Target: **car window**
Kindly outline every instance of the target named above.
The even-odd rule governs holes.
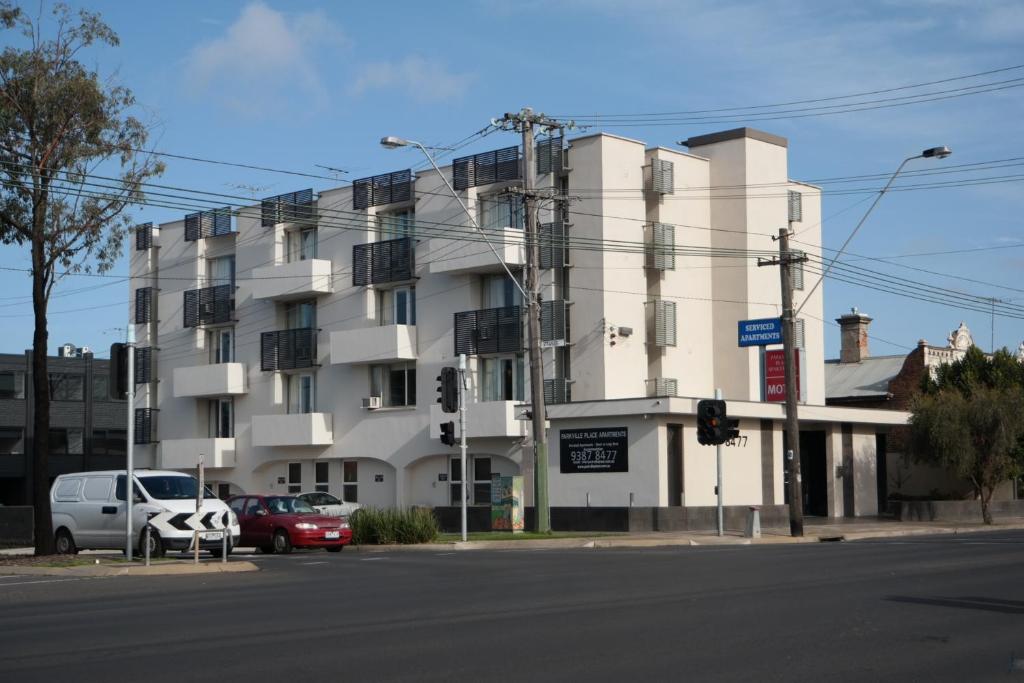
[[[246,503],[245,510],[245,514],[249,516],[253,516],[257,514],[257,511],[261,508],[260,499],[256,498],[249,498]]]
[[[63,479],[57,489],[55,497],[59,501],[76,501],[82,485],[82,480],[77,478]]]
[[[242,515],[246,498],[234,498],[229,503],[229,508],[234,511],[236,515]]]
[[[322,492],[321,497],[322,502],[319,504],[326,505],[334,505],[341,504],[342,501],[335,497],[329,494],[323,493]]]
[[[304,499],[312,505],[324,505],[329,504],[325,497],[322,493],[313,493]]]
[[[94,477],[86,480],[83,493],[83,497],[87,500],[94,501],[105,501],[109,500],[113,478],[111,477]]]
[[[291,496],[272,496],[266,498],[267,507],[272,514],[307,513],[314,513],[316,512],[307,501]]]
[[[195,499],[198,487],[198,481],[191,476],[157,475],[139,476],[139,481],[151,497],[161,500],[182,500]],[[204,487],[204,498],[216,500],[216,496],[208,487]]]

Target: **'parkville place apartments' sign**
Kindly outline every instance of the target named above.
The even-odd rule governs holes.
[[[765,377],[764,381],[765,393],[765,400],[769,402],[785,402],[785,359],[784,350],[777,349],[775,350],[765,350],[764,358]],[[800,400],[800,376],[799,349],[794,349],[796,377],[797,400]]]
[[[594,429],[559,430],[560,460],[560,473],[583,473],[628,472],[628,428],[624,427]]]
[[[739,347],[760,346],[783,343],[781,318],[767,318],[738,321],[738,343]]]

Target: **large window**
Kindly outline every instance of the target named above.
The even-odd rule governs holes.
[[[92,398],[94,402],[105,402],[111,400],[110,384],[108,375],[94,374],[92,378]]]
[[[486,456],[471,456],[466,466],[469,479],[467,490],[468,504],[475,505],[491,505],[491,458]],[[461,459],[457,457],[451,457],[449,474],[450,486],[450,504],[454,506],[461,506]]]
[[[481,282],[482,292],[482,308],[498,308],[522,305],[522,294],[514,281],[505,274],[485,275]]]
[[[387,365],[376,365],[370,367],[371,377],[371,396],[380,396],[385,407],[391,407],[412,406],[416,405],[416,374],[415,363],[410,362]]]
[[[410,237],[414,237],[415,229],[415,212],[411,209],[402,211],[377,215],[377,222],[379,235],[381,241]]]
[[[287,492],[293,494],[302,492],[302,468],[301,463],[296,462],[288,463],[288,475]]]
[[[210,436],[214,438],[234,438],[234,430],[233,399],[229,397],[213,399],[209,403],[210,413],[209,417],[210,431]]]
[[[357,461],[353,460],[346,460],[342,462],[343,470],[343,490],[342,497],[345,502],[358,502],[358,470]]]
[[[483,229],[500,230],[509,227],[523,230],[523,209],[521,195],[493,195],[480,198],[480,224]]]
[[[208,259],[208,286],[227,285],[235,285],[235,259],[234,255],[226,256]]]
[[[25,399],[25,373],[22,371],[4,371],[0,373],[0,399]]]
[[[49,377],[50,395],[51,399],[55,401],[82,401],[84,398],[84,375],[67,373],[50,373]]]
[[[522,353],[509,356],[485,357],[480,359],[481,385],[481,401],[524,401],[524,358]]]
[[[416,325],[416,317],[415,287],[401,287],[397,288],[377,290],[377,318],[381,326],[394,324],[407,325]]]
[[[83,445],[83,433],[82,429],[74,428],[67,429],[61,428],[51,428],[49,432],[50,448],[50,453],[56,455],[78,455],[83,454],[84,450]]]
[[[315,491],[320,492],[329,492],[329,463],[325,461],[315,462]]]
[[[117,456],[122,457],[126,456],[127,436],[126,430],[120,429],[93,429],[92,434],[91,453],[94,455],[100,455]]]
[[[208,345],[210,349],[210,362],[214,364],[234,362],[234,327],[224,327],[208,331]]]
[[[317,230],[316,227],[290,231],[286,233],[287,258],[288,262],[294,262],[314,259],[317,258]]]
[[[317,328],[316,315],[316,310],[317,306],[315,300],[309,300],[307,301],[294,302],[286,304],[286,323],[288,329],[309,328]]]
[[[20,428],[0,428],[0,455],[23,454],[24,450],[23,430]]]
[[[292,374],[287,377],[288,412],[292,414],[314,413],[316,409],[315,390],[315,375],[311,373]]]

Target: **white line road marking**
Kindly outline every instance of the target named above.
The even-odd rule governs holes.
[[[389,558],[381,557],[374,557],[370,558],[363,558],[362,561],[374,561],[385,560]]]
[[[442,553],[435,553],[435,556],[445,556],[454,555],[457,553],[453,552],[444,552]]]
[[[5,588],[10,586],[21,585],[40,584],[75,581],[82,579],[78,578],[66,578],[64,579],[51,579],[28,581],[24,581],[12,583],[7,583],[0,585],[0,588]]]
[[[302,564],[307,566],[312,565],[321,565],[328,564],[328,562],[326,561],[316,561],[314,562],[303,562]]]

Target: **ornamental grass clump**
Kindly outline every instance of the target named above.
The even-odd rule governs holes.
[[[353,543],[357,545],[376,545],[429,543],[436,540],[440,530],[437,520],[430,508],[362,508],[352,515],[350,522],[353,533]]]

